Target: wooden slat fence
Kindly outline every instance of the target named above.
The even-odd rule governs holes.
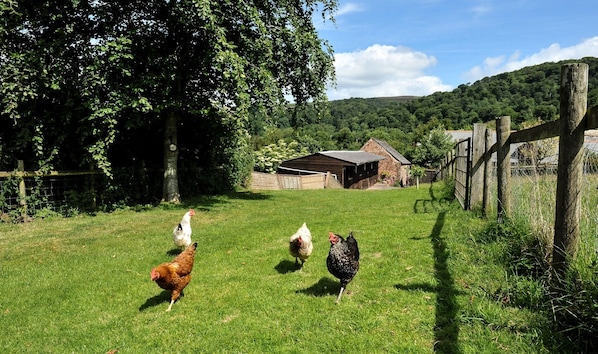
[[[252,173],[251,189],[256,190],[270,190],[293,189],[302,190],[313,189],[336,188],[342,188],[342,186],[330,173],[326,174],[298,175],[276,174],[272,174],[257,172]]]

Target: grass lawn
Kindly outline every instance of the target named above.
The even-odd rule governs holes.
[[[0,320],[2,324],[0,347],[4,352],[108,353],[199,352],[261,353],[266,352],[305,353],[345,352],[350,353],[492,353],[497,352],[548,353],[544,320],[533,312],[513,306],[491,296],[504,282],[504,271],[492,263],[486,251],[472,240],[483,222],[441,197],[442,184],[417,188],[372,191],[340,190],[248,192],[199,199],[178,207],[161,207],[58,219],[38,220],[25,224],[0,224]],[[199,243],[192,280],[171,312],[166,312],[170,295],[148,279],[151,267],[173,258],[172,229],[189,206],[197,211],[192,221],[193,239]],[[340,304],[334,304],[340,283],[327,272],[328,230],[345,235],[353,231],[361,250],[361,270],[348,286]],[[305,221],[313,234],[314,252],[301,271],[297,271],[288,250],[288,239]]]

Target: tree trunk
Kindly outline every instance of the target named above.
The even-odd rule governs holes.
[[[178,183],[178,169],[177,165],[178,161],[177,122],[176,114],[174,112],[170,112],[167,117],[165,124],[164,147],[164,169],[163,194],[163,201],[176,203],[180,202],[180,197]]]

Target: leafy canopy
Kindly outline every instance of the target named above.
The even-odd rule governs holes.
[[[25,159],[27,166],[44,165],[58,169],[88,168],[92,164],[110,176],[112,167],[136,165],[159,168],[162,163],[160,148],[163,144],[165,120],[170,116],[181,131],[178,143],[184,166],[222,171],[227,187],[240,181],[248,165],[247,136],[249,111],[275,112],[291,96],[299,109],[308,102],[324,102],[326,85],[334,79],[332,47],[319,37],[312,21],[318,13],[326,20],[334,21],[332,15],[338,6],[336,0],[264,1],[149,0],[124,2],[63,0],[47,1],[2,0],[0,7],[3,20],[0,24],[0,121],[5,128],[0,133],[2,169],[13,169],[17,159]]]

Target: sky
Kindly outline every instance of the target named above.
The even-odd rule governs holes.
[[[542,63],[581,58],[589,56],[598,57],[598,2],[594,0],[539,0],[533,1],[515,0],[338,0],[339,7],[334,15],[336,23],[314,19],[320,38],[329,42],[334,50],[336,77],[336,87],[330,87],[327,92],[329,101],[354,97],[423,96],[439,91],[450,91],[462,84],[470,84],[482,78]]]

